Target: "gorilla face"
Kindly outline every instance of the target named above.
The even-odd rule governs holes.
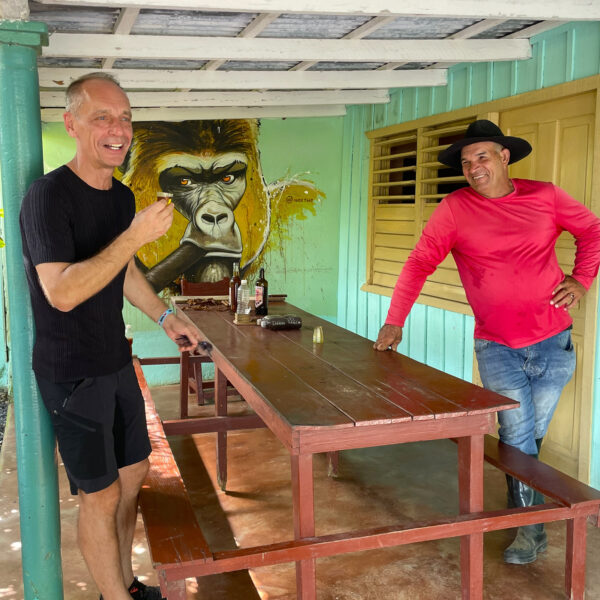
[[[173,194],[173,201],[178,211],[190,220],[190,224],[183,238],[208,251],[208,255],[219,256],[230,254],[240,255],[242,248],[241,236],[233,214],[246,189],[246,173],[248,165],[246,154],[233,151],[215,155],[211,154],[196,155],[177,153],[164,155],[160,160],[159,171],[159,184],[161,189]]]

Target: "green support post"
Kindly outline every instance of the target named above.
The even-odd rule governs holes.
[[[24,598],[28,600],[63,600],[57,467],[54,435],[50,421],[39,395],[31,367],[31,358],[34,330],[30,301],[23,264],[19,220],[21,201],[30,183],[43,174],[39,85],[36,60],[42,46],[48,44],[47,27],[42,23],[23,21],[0,21],[0,165],[6,249],[7,288],[10,337],[10,361],[12,370],[16,436]]]

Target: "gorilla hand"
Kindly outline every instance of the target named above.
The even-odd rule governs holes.
[[[173,206],[165,199],[154,203],[142,210],[137,212],[128,230],[134,237],[138,243],[138,249],[146,244],[154,241],[159,238],[167,232],[171,225],[173,220]]]

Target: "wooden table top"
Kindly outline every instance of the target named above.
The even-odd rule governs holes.
[[[373,349],[373,342],[286,303],[274,303],[269,308],[270,314],[294,314],[302,317],[303,327],[298,330],[273,331],[254,325],[235,326],[232,313],[212,310],[203,311],[186,308],[184,301],[175,303],[193,321],[213,347],[212,357],[218,367],[225,360],[235,371],[235,376],[248,383],[291,429],[344,428],[381,424],[446,419],[499,411],[517,406],[516,402],[394,352],[378,352]],[[322,325],[324,343],[312,344],[313,328]]]

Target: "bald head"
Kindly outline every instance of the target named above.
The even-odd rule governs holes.
[[[118,81],[115,77],[107,73],[101,72],[94,72],[85,75],[73,81],[68,87],[66,91],[66,111],[73,114],[77,114],[84,99],[84,90],[86,82],[97,81],[109,82],[115,85],[125,93]]]

